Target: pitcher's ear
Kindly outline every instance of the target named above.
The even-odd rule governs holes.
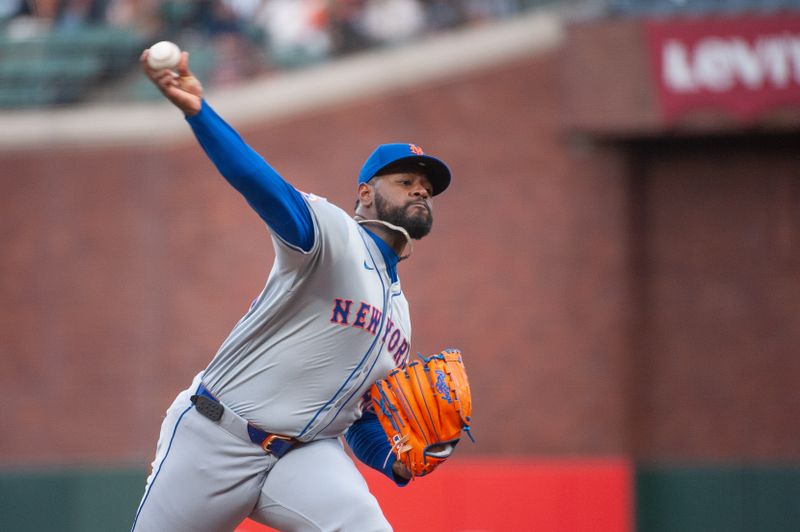
[[[374,187],[367,183],[362,183],[358,185],[357,192],[357,199],[361,206],[366,207],[370,207],[374,201]]]

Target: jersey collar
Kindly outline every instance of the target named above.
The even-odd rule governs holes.
[[[398,281],[397,270],[397,265],[399,261],[399,257],[389,245],[378,236],[363,225],[361,226],[376,244],[380,251],[386,265],[387,271],[393,283]]]

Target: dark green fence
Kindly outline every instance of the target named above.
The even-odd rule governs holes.
[[[12,532],[16,531],[103,532],[130,530],[134,515],[143,492],[146,473],[142,468],[117,468],[111,469],[83,468],[79,469],[7,470],[0,473],[0,530]]]
[[[639,532],[800,532],[800,466],[672,466],[638,466],[636,477],[636,528]]]

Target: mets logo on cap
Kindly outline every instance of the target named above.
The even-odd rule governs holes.
[[[409,147],[410,151],[416,155],[423,155],[424,153],[423,149],[420,147],[414,144],[409,144]]]

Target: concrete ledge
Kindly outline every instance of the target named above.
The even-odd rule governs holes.
[[[561,18],[556,12],[545,10],[532,12],[514,19],[430,37],[406,46],[373,51],[298,71],[265,77],[235,88],[207,92],[206,97],[227,120],[238,127],[255,122],[276,121],[293,115],[355,100],[366,96],[404,89],[512,60],[554,47],[561,41],[563,33]],[[176,109],[166,102],[130,103],[74,106],[69,108],[0,112],[0,150],[29,149],[74,146],[106,146],[174,143],[186,140],[191,134]]]

